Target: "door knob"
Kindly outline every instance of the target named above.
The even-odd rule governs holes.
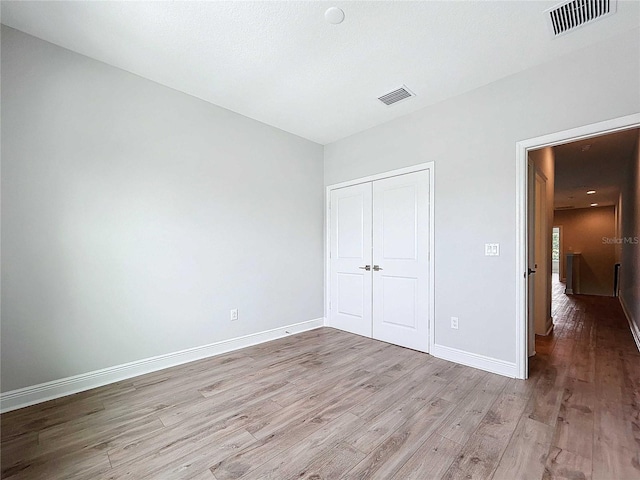
[[[371,266],[370,265],[367,265],[358,267],[359,269],[363,269],[367,271],[370,271],[371,270]]]
[[[378,271],[383,270],[379,265],[374,265],[373,268],[374,271]]]

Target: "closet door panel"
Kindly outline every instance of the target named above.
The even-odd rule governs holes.
[[[422,351],[428,351],[429,295],[429,170],[373,181],[373,338]]]
[[[372,279],[371,262],[372,222],[372,183],[367,183],[333,190],[331,194],[330,253],[330,302],[331,306],[329,322],[330,326],[354,333],[370,337],[372,336]]]

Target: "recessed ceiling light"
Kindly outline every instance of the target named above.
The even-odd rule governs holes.
[[[598,203],[591,203],[591,207],[599,206],[598,205]]]
[[[326,21],[332,24],[339,24],[343,22],[345,17],[344,11],[339,8],[335,7],[331,7],[325,11],[325,17]]]
[[[594,190],[591,190],[587,191],[588,196],[589,195],[594,194],[597,192]]]

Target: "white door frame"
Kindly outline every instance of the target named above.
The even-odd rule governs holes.
[[[435,319],[434,288],[435,271],[434,252],[435,239],[434,228],[434,178],[435,162],[428,162],[402,168],[326,186],[325,199],[325,290],[324,294],[325,306],[324,325],[332,326],[330,322],[330,300],[331,296],[330,271],[330,244],[331,226],[330,207],[331,191],[336,189],[396,176],[425,170],[429,170],[429,253],[429,324],[428,328],[429,346],[429,352],[433,352]]]
[[[551,259],[548,242],[549,223],[547,205],[547,187],[548,179],[543,173],[534,168],[534,184],[536,189],[541,185],[541,193],[538,197],[538,191],[536,190],[535,198],[534,213],[540,217],[540,222],[534,221],[534,268],[537,270],[533,282],[537,284],[534,290],[535,302],[539,302],[534,307],[534,332],[538,335],[545,335],[550,332],[546,326],[549,320],[550,314],[548,297],[551,293],[549,285],[551,274],[548,270]],[[541,315],[543,318],[544,333],[538,333],[535,331],[539,325]],[[536,250],[539,246],[542,257],[542,262],[536,262],[537,259]],[[540,305],[540,300],[544,300],[544,305]],[[542,286],[544,287],[543,291],[539,291]],[[542,234],[542,240],[539,238]]]
[[[516,367],[518,378],[524,379],[528,377],[528,354],[527,306],[528,302],[527,293],[527,260],[528,256],[527,237],[528,214],[527,209],[527,154],[529,150],[566,143],[598,136],[609,133],[640,127],[640,112],[630,115],[583,126],[525,140],[516,143],[516,260],[515,280],[516,288]]]

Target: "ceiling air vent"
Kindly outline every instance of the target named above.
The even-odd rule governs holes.
[[[377,98],[387,106],[394,104],[411,97],[416,96],[404,85],[399,88],[395,90],[381,96]]]
[[[605,17],[611,15],[616,12],[617,4],[617,0],[570,0],[557,5],[552,8],[545,11],[553,37],[557,37],[584,25]]]

